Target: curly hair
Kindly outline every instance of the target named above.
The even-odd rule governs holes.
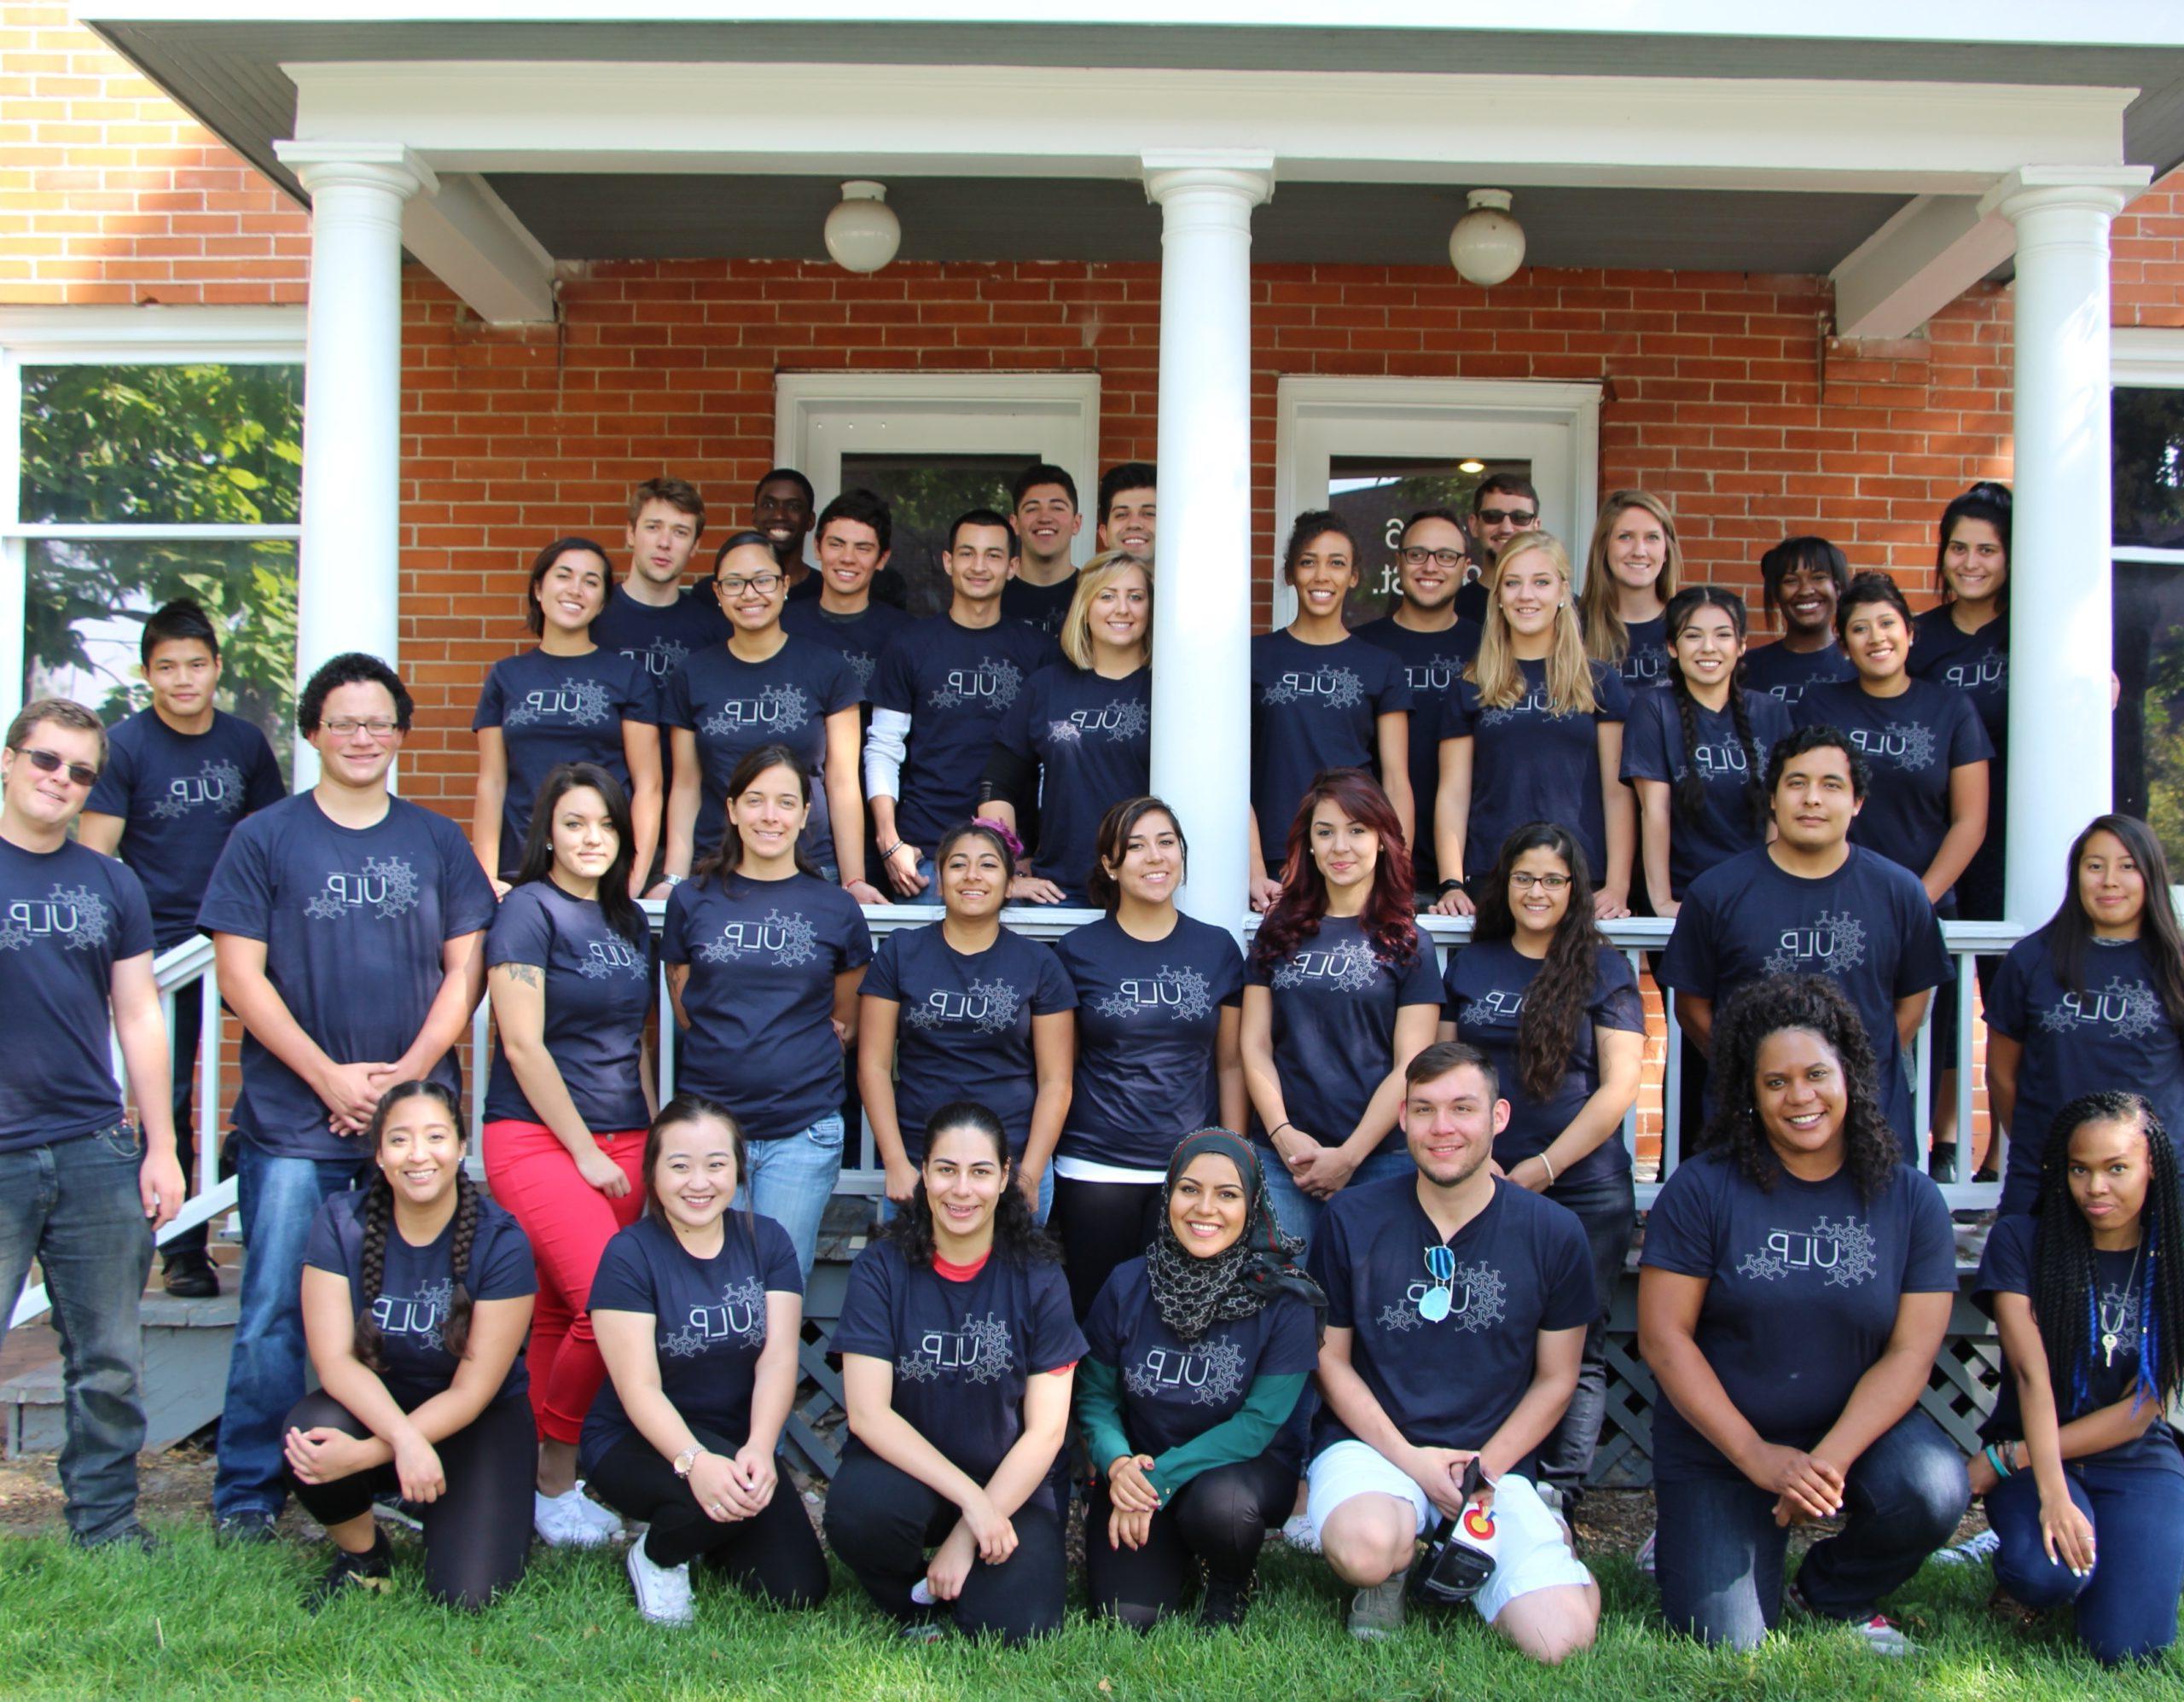
[[[1844,1073],[1848,1104],[1843,1126],[1844,1165],[1862,1201],[1876,1199],[1902,1160],[1901,1145],[1881,1112],[1876,1053],[1856,1008],[1834,982],[1821,975],[1781,975],[1761,977],[1732,993],[1718,1013],[1713,1031],[1710,1079],[1718,1086],[1717,1101],[1705,1127],[1705,1150],[1724,1152],[1763,1192],[1769,1192],[1785,1170],[1761,1123],[1755,1095],[1756,1062],[1763,1041],[1783,1030],[1803,1030],[1817,1037],[1833,1053]]]
[[[966,1130],[980,1135],[990,1144],[1003,1169],[1003,1182],[994,1215],[993,1251],[1017,1265],[1060,1261],[1060,1246],[1036,1223],[1031,1205],[1018,1185],[1003,1125],[994,1112],[979,1102],[961,1100],[939,1107],[926,1121],[926,1151],[929,1155],[941,1134]],[[936,1254],[932,1211],[921,1167],[911,1199],[880,1232],[914,1270],[930,1268]]]
[[[1269,970],[1316,934],[1327,910],[1327,883],[1310,849],[1313,815],[1321,802],[1331,803],[1350,820],[1372,828],[1380,842],[1371,890],[1360,919],[1366,936],[1382,963],[1405,967],[1415,960],[1420,942],[1413,912],[1413,864],[1395,810],[1377,781],[1362,769],[1339,769],[1321,772],[1304,794],[1289,828],[1279,897],[1267,912],[1254,939],[1255,961]]]
[[[383,1285],[386,1239],[392,1224],[394,1202],[392,1187],[383,1171],[375,1171],[364,1205],[359,1304],[353,1327],[352,1353],[360,1364],[379,1374],[386,1372],[383,1333],[374,1310]],[[440,1327],[441,1347],[459,1360],[466,1351],[473,1302],[466,1283],[481,1208],[481,1195],[466,1170],[457,1169],[457,1200],[450,1257],[452,1291]],[[464,1142],[462,1116],[454,1092],[432,1080],[413,1080],[394,1085],[382,1097],[364,1136],[365,1153],[375,1159],[393,1108],[416,1098],[428,1098],[440,1105],[452,1120],[459,1141]]]
[[[1515,917],[1507,896],[1512,873],[1520,857],[1535,850],[1547,850],[1562,861],[1570,874],[1566,908],[1549,944],[1546,959],[1527,990],[1518,1029],[1517,1062],[1519,1085],[1532,1101],[1551,1101],[1564,1080],[1598,979],[1600,953],[1608,945],[1594,919],[1592,882],[1583,851],[1568,829],[1556,823],[1535,822],[1519,828],[1507,838],[1479,899],[1472,935],[1473,943],[1507,941],[1515,937]]]
[[[2090,1228],[2071,1193],[2069,1147],[2077,1129],[2095,1122],[2133,1123],[2146,1139],[2150,1181],[2140,1222],[2142,1261],[2139,1294],[2138,1392],[2161,1410],[2184,1388],[2184,1203],[2175,1146],[2152,1105],[2138,1095],[2108,1089],[2078,1096],[2063,1107],[2055,1118],[2043,1151],[2030,1296],[2061,1417],[2061,1391],[2067,1391],[2073,1412],[2090,1406],[2089,1373],[2097,1336],[2098,1271]]]

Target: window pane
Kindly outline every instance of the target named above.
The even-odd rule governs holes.
[[[845,453],[841,464],[842,489],[868,488],[888,502],[892,511],[892,564],[908,580],[909,611],[921,617],[941,613],[948,607],[952,592],[940,562],[947,544],[948,529],[958,514],[973,508],[989,508],[1006,514],[1010,510],[1009,490],[1015,475],[1037,456],[1029,450],[1021,455],[938,455]]]
[[[173,597],[190,596],[201,604],[223,632],[218,706],[263,727],[286,775],[292,756],[297,597],[296,545],[287,539],[253,543],[174,542],[84,543],[34,540],[28,543],[25,696],[67,696],[94,708],[110,723],[150,703],[150,691],[136,676],[143,619]]]
[[[1364,556],[1359,565],[1359,586],[1348,601],[1345,618],[1355,627],[1391,613],[1399,601],[1397,557],[1403,526],[1409,515],[1425,508],[1446,508],[1461,516],[1468,513],[1473,491],[1490,473],[1531,477],[1527,461],[1489,461],[1480,457],[1438,458],[1335,456],[1330,462],[1330,507],[1348,522],[1359,538]],[[1484,564],[1475,561],[1466,573],[1466,580],[1476,579]]]
[[[2112,392],[2112,533],[2116,545],[2159,548],[2184,548],[2184,388],[2117,388]]]
[[[2184,857],[2184,568],[2164,564],[2117,563],[2114,567],[2114,665],[2121,688],[2114,730],[2114,808],[2140,817],[2152,824],[2173,862]]]
[[[294,524],[298,518],[303,375],[300,365],[191,364],[26,366],[22,374],[20,519],[29,524]]]

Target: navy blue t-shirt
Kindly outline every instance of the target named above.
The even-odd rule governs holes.
[[[1597,709],[1591,714],[1550,712],[1544,661],[1519,660],[1526,694],[1508,708],[1483,707],[1478,683],[1461,676],[1449,694],[1443,738],[1470,737],[1472,741],[1471,791],[1465,849],[1466,877],[1490,872],[1510,832],[1534,821],[1561,823],[1579,840],[1596,886],[1606,879],[1606,845],[1598,735],[1599,725],[1625,721],[1630,698],[1614,667],[1599,661],[1589,664]]]
[[[1409,765],[1417,821],[1413,845],[1414,884],[1421,891],[1432,892],[1439,881],[1432,824],[1438,783],[1439,741],[1445,733],[1446,695],[1462,669],[1477,653],[1481,634],[1477,623],[1461,619],[1443,631],[1423,632],[1403,627],[1392,614],[1356,629],[1356,636],[1391,653],[1403,664],[1410,696]]]
[[[725,643],[732,630],[709,580],[685,590],[675,602],[659,607],[636,601],[619,583],[610,591],[606,605],[590,628],[593,642],[642,662],[657,694],[663,700],[668,681],[690,655]],[[660,725],[663,795],[672,787],[672,745],[668,726]]]
[[[856,679],[861,700],[868,703],[880,655],[893,634],[911,623],[911,618],[903,609],[872,597],[864,610],[851,615],[835,615],[824,611],[816,593],[808,600],[793,600],[784,607],[781,623],[787,632],[827,646],[841,654]]]
[[[932,1112],[956,1099],[973,1099],[994,1112],[1006,1129],[1012,1156],[1020,1156],[1025,1147],[1037,1089],[1032,1019],[1074,1009],[1078,998],[1067,974],[1054,951],[1003,927],[992,946],[973,956],[959,953],[945,941],[941,922],[890,933],[880,942],[861,991],[899,1003],[896,1054],[897,1115],[905,1149],[913,1164],[921,1161],[926,1124]]]
[[[118,861],[70,840],[49,853],[32,852],[0,839],[0,1019],[19,1051],[12,1066],[0,1072],[0,1153],[49,1145],[113,1127],[125,1120],[110,1047],[112,973],[115,964],[153,951],[154,934],[148,903],[138,877]]]
[[[1095,861],[1095,839],[1100,823],[1112,805],[1148,793],[1152,678],[1149,665],[1112,681],[1064,661],[1035,672],[1003,719],[996,740],[1002,747],[1039,766],[1039,837],[1032,872],[1060,886],[1071,903],[1086,903],[1086,883]]]
[[[1331,1201],[1311,1243],[1306,1268],[1327,1296],[1327,1326],[1352,1331],[1350,1362],[1397,1429],[1413,1445],[1476,1449],[1484,1445],[1523,1399],[1536,1374],[1538,1333],[1588,1327],[1600,1312],[1583,1228],[1568,1209],[1497,1176],[1488,1205],[1446,1241],[1420,1205],[1415,1176],[1393,1178],[1341,1192]],[[1453,1258],[1449,1311],[1438,1322],[1424,1317],[1420,1303],[1438,1284],[1427,1262],[1433,1249],[1445,1246]],[[1315,1455],[1353,1435],[1324,1403],[1315,1417],[1311,1447]],[[1529,1473],[1529,1457],[1513,1468]]]
[[[87,812],[116,816],[125,823],[115,852],[138,875],[151,908],[156,948],[163,951],[193,935],[199,901],[235,822],[286,796],[287,787],[265,735],[255,724],[217,710],[210,729],[199,735],[177,733],[148,707],[109,729],[107,761],[84,807]]]
[[[381,1332],[382,1383],[405,1413],[445,1391],[452,1383],[461,1362],[444,1347],[442,1332],[453,1296],[452,1255],[455,1223],[452,1217],[430,1244],[411,1246],[390,1218],[385,1241],[380,1284],[371,1310]],[[516,1220],[501,1206],[481,1198],[464,1286],[474,1304],[536,1294],[537,1284],[533,1251]],[[369,1189],[360,1188],[329,1196],[319,1208],[310,1229],[304,1259],[305,1265],[340,1276],[347,1282],[359,1310],[363,1304],[364,1218]],[[524,1347],[520,1346],[490,1406],[498,1406],[523,1398],[529,1387]]]
[[[2036,1209],[2042,1156],[2055,1118],[2065,1105],[2085,1093],[2123,1088],[2149,1100],[2174,1141],[2184,1136],[2184,1038],[2171,1022],[2140,941],[2090,939],[2082,961],[2082,990],[2065,986],[2055,969],[2049,936],[2044,927],[2012,947],[1995,977],[1984,1014],[1990,1030],[2021,1045],[2015,1112],[2009,1125],[2005,1194],[2010,1211]]]
[[[1022,1433],[1025,1393],[1031,1378],[1072,1368],[1085,1355],[1086,1343],[1075,1322],[1061,1266],[1052,1262],[1017,1263],[1000,1255],[990,1255],[967,1281],[950,1281],[932,1268],[909,1267],[891,1239],[880,1238],[865,1248],[851,1269],[832,1345],[836,1352],[886,1360],[893,1368],[892,1409],[952,1463],[984,1485]],[[1025,1505],[1054,1511],[1053,1484],[1044,1482]]]
[[[1856,1385],[1879,1356],[1894,1329],[1903,1294],[1956,1292],[1954,1237],[1948,1210],[1936,1185],[1908,1165],[1898,1166],[1877,1199],[1862,1200],[1846,1168],[1819,1182],[1783,1174],[1763,1193],[1728,1153],[1716,1151],[1685,1162],[1672,1173],[1649,1211],[1641,1264],[1708,1281],[1694,1339],[1735,1408],[1768,1443],[1809,1449],[1838,1419]],[[1665,1397],[1654,1406],[1653,1467],[1657,1483],[1742,1476]]]
[[[1144,1257],[1117,1265],[1097,1296],[1083,1326],[1089,1356],[1118,1371],[1124,1432],[1134,1450],[1157,1456],[1193,1440],[1240,1412],[1252,1382],[1260,1378],[1310,1374],[1317,1366],[1317,1338],[1313,1309],[1298,1294],[1278,1292],[1263,1310],[1246,1318],[1215,1322],[1196,1340],[1186,1343],[1165,1324],[1153,1298]],[[1291,1473],[1301,1464],[1294,1427],[1286,1426],[1263,1456]]]
[[[544,1011],[543,1043],[580,1117],[595,1135],[643,1129],[651,1118],[642,1081],[642,1035],[653,999],[653,945],[648,933],[640,944],[612,928],[597,901],[575,898],[547,878],[514,887],[492,920],[486,943],[486,966],[530,965],[543,971]],[[484,1110],[486,1118],[543,1122],[517,1080],[503,1045],[496,1046]]]
[[[688,1426],[705,1428],[737,1449],[748,1439],[756,1367],[768,1339],[767,1295],[774,1292],[802,1295],[804,1286],[797,1253],[786,1231],[773,1218],[731,1211],[723,1217],[722,1250],[708,1259],[688,1252],[665,1221],[649,1214],[617,1232],[604,1248],[590,1292],[590,1310],[651,1316],[661,1391]],[[611,1378],[601,1384],[580,1433],[579,1465],[586,1472],[635,1428]]]
[[[1072,604],[1078,582],[1077,573],[1072,572],[1052,585],[1037,585],[1014,575],[1003,586],[1001,607],[1003,617],[1025,622],[1051,636],[1058,635]]]
[[[905,626],[886,642],[870,694],[873,707],[910,715],[911,727],[900,775],[896,822],[898,835],[931,854],[943,833],[975,813],[980,780],[1003,719],[1032,675],[1054,659],[1055,648],[1049,636],[1024,622],[1004,619],[990,627],[966,628],[944,613]]]
[[[1750,787],[1754,780],[1763,788],[1769,758],[1775,744],[1792,732],[1791,712],[1780,700],[1757,690],[1745,693],[1750,745],[1740,740],[1732,710],[1711,711],[1692,700],[1695,744],[1686,752],[1678,694],[1672,687],[1662,692],[1634,694],[1623,738],[1620,778],[1662,781],[1670,784],[1670,874],[1671,897],[1680,901],[1693,879],[1728,857],[1766,844],[1764,817],[1755,822]],[[1695,817],[1683,814],[1673,789],[1695,760],[1705,789],[1704,808]]]
[[[1801,700],[1807,688],[1815,684],[1856,681],[1856,668],[1840,646],[1832,642],[1821,650],[1804,653],[1791,651],[1781,641],[1748,648],[1742,665],[1744,683],[1748,689],[1769,694],[1792,708]]]
[[[1862,808],[1851,824],[1850,839],[1924,876],[1949,829],[1950,772],[1956,767],[1991,759],[1993,752],[1969,697],[1960,690],[1913,677],[1904,693],[1894,698],[1873,697],[1857,683],[1813,686],[1792,712],[1798,728],[1830,724],[1846,735],[1870,765],[1871,781]]]
[[[1665,614],[1645,621],[1626,622],[1627,649],[1617,669],[1626,689],[1635,696],[1642,690],[1669,687],[1673,662],[1669,650]]]
[[[658,726],[657,693],[642,660],[601,646],[583,656],[556,656],[537,648],[494,663],[484,683],[472,724],[473,732],[495,727],[502,731],[507,771],[499,857],[501,879],[510,880],[521,865],[523,849],[537,796],[548,774],[559,763],[593,762],[607,769],[628,793],[631,786],[623,729],[626,722]]]
[[[2136,1395],[2140,1365],[2141,1310],[2146,1297],[2146,1274],[2137,1249],[2094,1250],[2096,1327],[2088,1329],[2084,1397],[2068,1387],[2053,1388],[2057,1419],[2064,1424]],[[2031,1298],[2039,1218],[2012,1213],[1997,1218],[1989,1233],[1975,1284],[1975,1299],[1991,1314],[1993,1295],[2006,1292]],[[2107,1465],[2157,1469],[2184,1474],[2184,1460],[2175,1432],[2158,1413],[2140,1437],[2086,1458]],[[2024,1432],[2015,1378],[2005,1374],[1992,1412],[1978,1431],[1984,1442],[2021,1441]],[[2112,1355],[2103,1351],[2100,1336],[2111,1327],[2117,1339]]]
[[[1915,640],[1907,664],[1911,674],[1963,692],[1971,699],[1995,755],[1990,764],[1987,835],[1958,884],[1960,913],[1971,919],[1999,920],[2001,915],[2007,796],[2010,622],[2006,612],[1972,634],[1960,630],[1945,604],[1914,618]]]
[[[1456,1026],[1459,1039],[1485,1052],[1496,1068],[1502,1096],[1511,1104],[1511,1122],[1494,1142],[1495,1158],[1506,1169],[1544,1150],[1566,1129],[1600,1084],[1595,1028],[1643,1034],[1646,1024],[1635,970],[1623,953],[1612,946],[1600,946],[1594,990],[1573,1035],[1568,1068],[1556,1093],[1547,1101],[1536,1101],[1525,1090],[1518,1056],[1519,1031],[1527,992],[1544,962],[1525,956],[1507,940],[1470,944],[1452,955],[1443,975],[1444,1014]],[[1600,1146],[1557,1175],[1557,1184],[1572,1185],[1629,1172],[1632,1160],[1618,1129]]]
[[[1413,702],[1405,665],[1385,648],[1351,634],[1330,645],[1307,644],[1284,629],[1253,636],[1250,648],[1252,763],[1251,798],[1268,874],[1277,874],[1286,861],[1287,837],[1300,800],[1321,771],[1354,767],[1379,774],[1378,717],[1409,712]]]
[[[1252,954],[1246,967],[1246,984],[1271,990],[1272,1046],[1289,1121],[1324,1146],[1341,1145],[1357,1127],[1374,1095],[1395,1066],[1394,1040],[1397,1013],[1403,1006],[1440,1006],[1443,1000],[1432,943],[1421,933],[1414,933],[1416,952],[1407,966],[1384,962],[1356,917],[1326,917],[1318,932],[1270,967]],[[1399,1151],[1405,1138],[1398,1125],[1386,1133],[1375,1151]],[[1264,1146],[1271,1143],[1253,1115],[1252,1136]]]
[[[1245,971],[1242,953],[1227,931],[1179,913],[1173,931],[1159,941],[1141,941],[1127,933],[1112,915],[1070,932],[1054,949],[1076,990],[1078,1011],[1073,1094],[1058,1155],[1129,1168],[1164,1170],[1181,1136],[1220,1122],[1216,1049],[1223,1009],[1240,1006]]]
[[[775,881],[717,874],[677,886],[668,900],[660,950],[666,963],[690,966],[681,1002],[692,1026],[678,1037],[677,1085],[721,1101],[735,1112],[749,1138],[765,1141],[799,1134],[842,1106],[844,1085],[843,1046],[832,1025],[836,978],[872,961],[872,938],[861,907],[840,886],[800,873]]]
[[[1687,892],[1657,973],[1662,985],[1720,1003],[1748,982],[1770,973],[1823,973],[1835,981],[1859,1012],[1875,1052],[1882,1110],[1910,1155],[1916,1141],[1908,1060],[1899,1046],[1894,1016],[1895,1001],[1940,986],[1955,977],[1937,920],[1915,874],[1874,852],[1851,845],[1844,864],[1831,875],[1811,880],[1786,873],[1764,849],[1739,854],[1699,877]]]
[[[303,1031],[336,1063],[393,1062],[414,1043],[444,980],[441,950],[447,941],[487,929],[497,913],[496,894],[459,829],[444,817],[399,798],[389,798],[386,814],[371,828],[354,830],[333,822],[307,791],[251,816],[235,828],[205,894],[197,926],[264,942],[266,978]],[[357,1137],[331,1133],[327,1107],[312,1089],[247,1030],[233,1127],[272,1156],[354,1160],[361,1151]],[[461,1080],[458,1057],[452,1049],[434,1064],[430,1078],[456,1090]]]
[[[663,724],[693,732],[703,769],[702,796],[695,828],[694,857],[709,857],[722,841],[727,787],[738,764],[751,752],[776,741],[788,746],[804,763],[810,781],[811,811],[802,840],[803,849],[823,868],[836,862],[824,770],[827,751],[826,717],[862,701],[857,681],[842,654],[816,642],[786,634],[781,648],[762,663],[741,660],[723,644],[693,654],[670,679],[662,697]]]

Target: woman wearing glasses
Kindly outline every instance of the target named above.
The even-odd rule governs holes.
[[[671,885],[690,874],[695,845],[720,842],[728,782],[744,758],[761,746],[782,743],[796,753],[816,783],[802,848],[822,874],[866,904],[884,902],[865,879],[863,806],[857,770],[861,688],[846,659],[828,646],[785,632],[780,621],[787,597],[787,580],[764,533],[744,530],[725,539],[715,559],[714,590],[732,630],[724,646],[694,653],[667,681],[661,714],[672,732],[672,786],[668,801],[665,872]]]

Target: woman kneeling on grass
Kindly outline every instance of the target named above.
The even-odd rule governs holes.
[[[688,1563],[700,1557],[757,1600],[782,1607],[816,1606],[828,1593],[826,1565],[798,1493],[781,1483],[775,1450],[797,1385],[803,1291],[799,1258],[787,1231],[773,1219],[729,1207],[747,1172],[747,1144],[736,1120],[717,1102],[688,1093],[673,1098],[650,1124],[642,1163],[645,1214],[608,1241],[590,1292],[593,1327],[608,1373],[584,1426],[578,1457],[594,1489],[618,1512],[649,1527],[625,1559],[641,1614],[652,1623],[681,1626],[693,1619]]]
[[[1015,1183],[1002,1122],[983,1106],[956,1101],[932,1115],[914,1194],[854,1266],[833,1343],[841,1354],[851,1440],[832,1484],[825,1518],[828,1541],[878,1606],[921,1641],[940,1635],[944,1614],[967,1634],[996,1633],[1011,1645],[1059,1629],[1064,1612],[1065,1554],[1052,1468],[1065,1439],[1075,1365],[1085,1352],[1055,1249],[1032,1222],[1030,1205]]]
[[[2175,1641],[2179,1588],[2184,1582],[2184,1455],[2164,1414],[2184,1386],[2184,1210],[2175,1149],[2147,1102],[2135,1095],[2105,1091],[2074,1099],[2058,1116],[2043,1158],[2038,1215],[2003,1217],[1993,1228],[1980,1270],[1977,1297],[1995,1313],[2009,1374],[1969,1473],[2000,1544],[1995,1561],[1999,1597],[2034,1610],[2075,1605],[2078,1640],[2104,1664],[2158,1655]]]
[[[322,1386],[290,1410],[284,1453],[298,1502],[327,1530],[336,1559],[310,1598],[315,1610],[351,1583],[381,1589],[391,1575],[391,1547],[373,1523],[373,1498],[395,1490],[421,1517],[427,1592],[438,1601],[477,1610],[521,1576],[531,1535],[530,1507],[537,1440],[521,1356],[537,1281],[530,1246],[512,1216],[485,1199],[463,1170],[466,1142],[455,1095],[430,1080],[395,1085],[382,1097],[363,1140],[379,1173],[366,1188],[330,1197],[319,1210],[307,1243],[300,1294],[308,1351]]]
[[[1300,1439],[1287,1425],[1316,1362],[1326,1298],[1295,1262],[1303,1249],[1275,1224],[1256,1153],[1241,1136],[1210,1128],[1185,1137],[1168,1165],[1156,1237],[1147,1253],[1115,1269],[1089,1311],[1078,1421],[1102,1479],[1090,1498],[1085,1536],[1089,1593],[1097,1611],[1141,1629],[1182,1606],[1191,1575],[1203,1571],[1199,1624],[1210,1630],[1241,1624],[1265,1531],[1287,1516],[1302,1465]]]

